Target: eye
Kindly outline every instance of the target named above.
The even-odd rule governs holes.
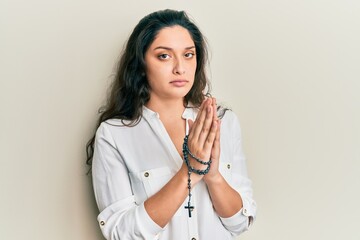
[[[185,56],[187,58],[192,58],[196,55],[194,53],[190,52],[188,53],[186,53]]]
[[[162,60],[168,59],[171,57],[167,54],[162,54],[157,57]]]

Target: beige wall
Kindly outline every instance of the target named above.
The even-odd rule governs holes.
[[[360,2],[343,0],[271,1],[126,1],[15,1],[1,0],[0,5],[0,151],[0,190],[0,238],[6,240],[28,239],[75,240],[84,239],[89,240],[102,239],[96,220],[97,213],[89,180],[86,174],[84,145],[92,133],[97,110],[103,100],[120,49],[130,31],[141,17],[155,10],[166,8],[185,9],[192,15],[209,40],[212,52],[211,66],[214,94],[235,111],[241,119],[249,170],[258,204],[258,218],[252,230],[239,239],[275,239],[279,240],[328,239],[360,239],[359,225],[360,124]]]

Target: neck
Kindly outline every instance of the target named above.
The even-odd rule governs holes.
[[[160,119],[164,120],[167,119],[172,119],[181,118],[185,108],[183,103],[183,99],[182,98],[178,99],[166,100],[167,101],[162,100],[160,101],[153,97],[144,105],[148,108],[155,112],[159,113],[160,117]]]

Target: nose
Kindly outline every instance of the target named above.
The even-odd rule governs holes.
[[[181,59],[177,59],[174,65],[173,72],[173,73],[177,75],[181,75],[185,74],[185,68],[184,64]]]

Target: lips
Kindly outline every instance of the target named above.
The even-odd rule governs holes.
[[[169,83],[172,84],[172,85],[177,87],[181,87],[187,84],[188,82],[187,80],[180,79],[174,80]]]

